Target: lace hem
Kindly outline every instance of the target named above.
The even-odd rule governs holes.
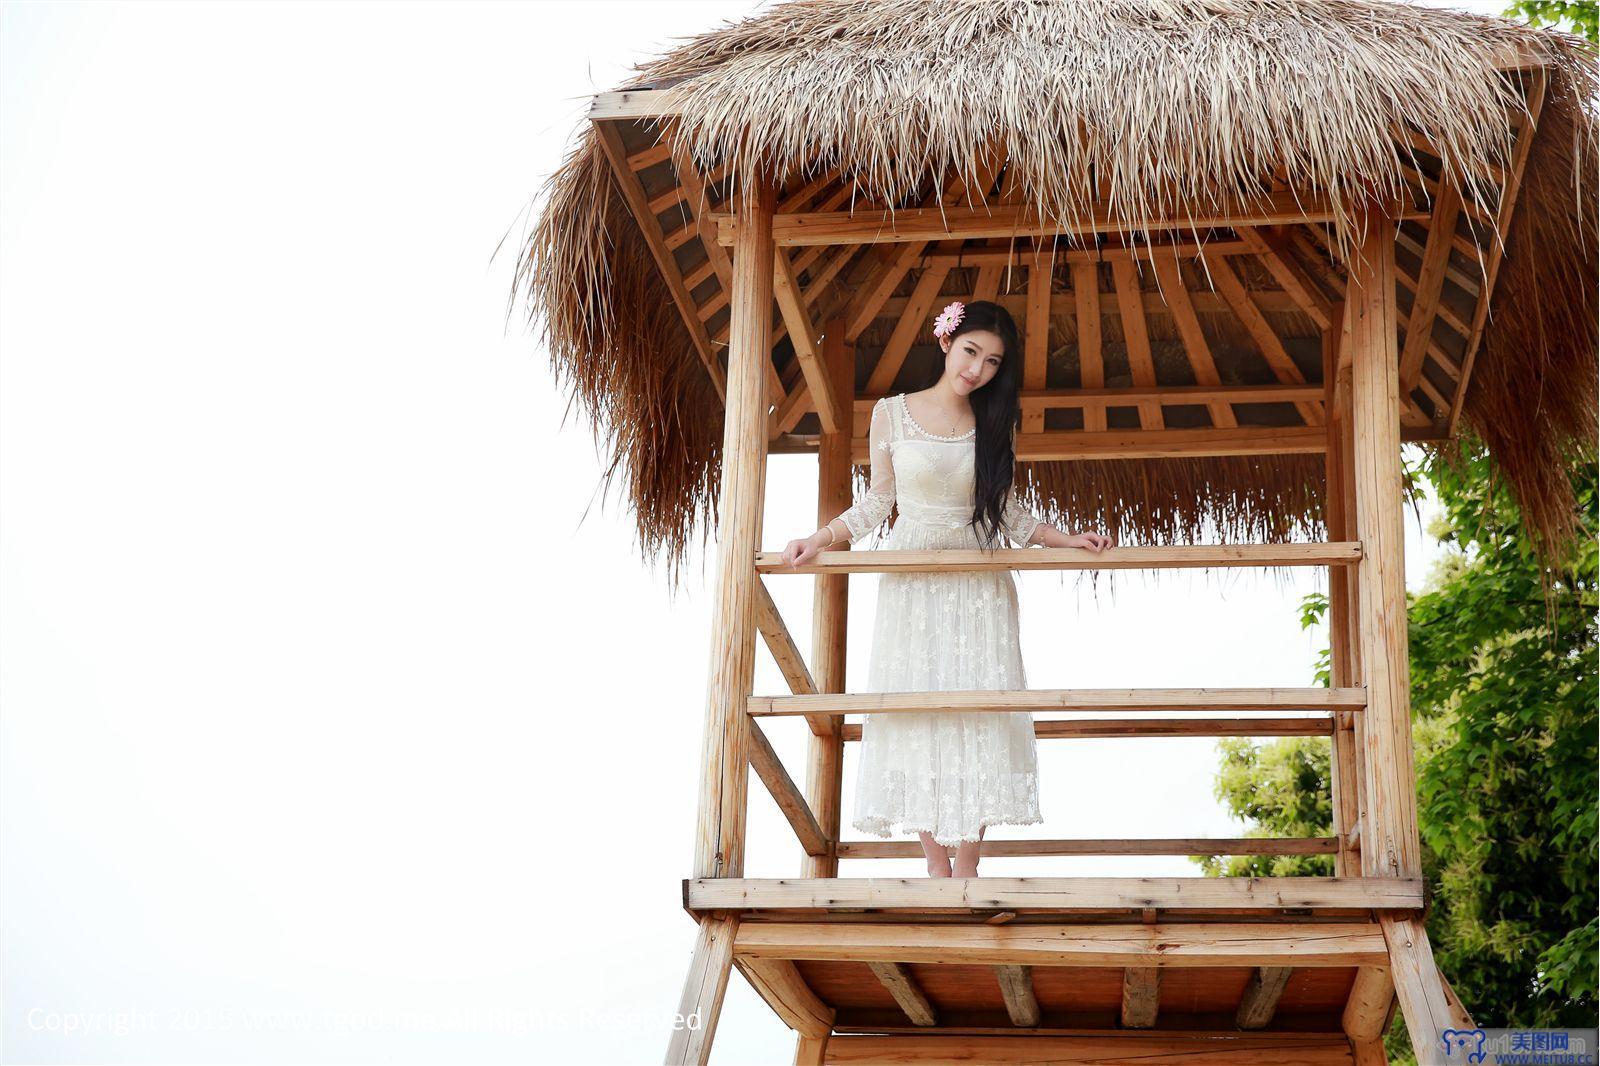
[[[996,825],[1008,825],[1025,826],[1043,823],[1043,816],[1035,809],[1009,812],[986,814],[980,817],[972,827],[960,831],[959,835],[940,837],[938,826],[933,824],[922,825],[914,824],[912,820],[892,818],[883,816],[862,816],[852,820],[852,827],[864,833],[886,839],[892,836],[894,826],[899,823],[902,834],[914,836],[922,832],[927,832],[933,835],[935,842],[944,846],[954,846],[963,843],[979,842],[979,830]]]

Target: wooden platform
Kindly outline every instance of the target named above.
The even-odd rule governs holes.
[[[684,905],[693,916],[724,921],[733,965],[798,1037],[800,1062],[1148,1062],[1347,1064],[1383,1062],[1372,1035],[1385,1031],[1395,1006],[1388,942],[1376,915],[1422,911],[1422,883],[1402,878],[974,878],[691,879],[683,881]]]

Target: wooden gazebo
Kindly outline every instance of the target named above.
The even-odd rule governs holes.
[[[1472,1026],[1428,946],[1409,711],[1400,442],[1449,442],[1464,429],[1484,440],[1548,554],[1560,552],[1574,527],[1560,459],[1595,439],[1594,57],[1574,37],[1487,17],[1366,0],[1104,0],[1049,4],[1022,0],[796,0],[688,41],[592,103],[578,146],[554,175],[518,272],[554,360],[617,457],[647,550],[681,561],[696,528],[717,533],[717,592],[695,852],[682,897],[699,935],[666,1061],[706,1062],[729,973],[736,968],[797,1035],[797,1063],[950,1061],[1377,1063],[1397,1004],[1422,1062],[1442,1061],[1441,1031]],[[1034,840],[985,843],[986,855],[1327,853],[1334,877],[841,879],[838,862],[917,854],[916,843],[841,840],[841,752],[861,734],[852,713],[1032,710],[1039,737],[1325,735],[1332,743],[1334,832],[1326,838],[1275,840]],[[959,569],[1329,567],[1332,687],[845,694],[844,648],[848,574]],[[1102,514],[1125,548],[965,552],[833,551],[794,571],[758,542],[767,454],[816,451],[819,522],[848,507],[873,404],[937,358],[925,327],[946,300],[995,298],[1012,309],[1026,336],[1018,489],[1041,514]],[[800,843],[798,877],[745,877],[745,809],[751,767],[776,800]],[[814,574],[815,616],[809,661],[784,625],[763,580]],[[811,737],[804,769],[781,765],[761,720],[803,715]],[[751,691],[758,631],[790,686],[779,696]],[[1208,527],[1228,534],[1226,545],[1194,543]]]

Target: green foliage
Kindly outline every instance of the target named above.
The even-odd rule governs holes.
[[[1564,573],[1542,574],[1505,487],[1493,480],[1482,449],[1468,443],[1449,461],[1441,451],[1424,460],[1443,512],[1441,540],[1455,549],[1409,605],[1411,690],[1418,731],[1418,778],[1426,871],[1436,889],[1430,923],[1436,957],[1479,1022],[1524,1026],[1591,1026],[1597,1010],[1596,915],[1600,894],[1596,873],[1600,824],[1596,804],[1600,688],[1595,667],[1600,644],[1600,548],[1596,541],[1600,478],[1592,461],[1571,472],[1586,531],[1581,550]]]
[[[1256,823],[1244,835],[1252,837],[1303,837],[1328,836],[1331,830],[1330,740],[1325,737],[1293,737],[1263,745],[1246,738],[1225,738],[1217,743],[1224,760],[1213,791],[1234,815]],[[1330,855],[1284,856],[1193,857],[1208,876],[1333,876],[1333,863]]]
[[[1561,29],[1582,35],[1592,42],[1600,43],[1600,7],[1592,0],[1517,0],[1503,13],[1506,17],[1524,19],[1531,27],[1554,25]]]

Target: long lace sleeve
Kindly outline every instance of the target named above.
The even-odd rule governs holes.
[[[857,502],[830,522],[837,534],[839,524],[844,526],[853,544],[879,526],[888,517],[895,500],[895,477],[890,444],[892,433],[887,399],[880,399],[873,407],[869,431],[870,461],[870,484],[868,492]]]
[[[1021,504],[1013,487],[1008,493],[1003,514],[1003,525],[1007,533],[1016,544],[1023,547],[1028,546],[1042,520]]]

